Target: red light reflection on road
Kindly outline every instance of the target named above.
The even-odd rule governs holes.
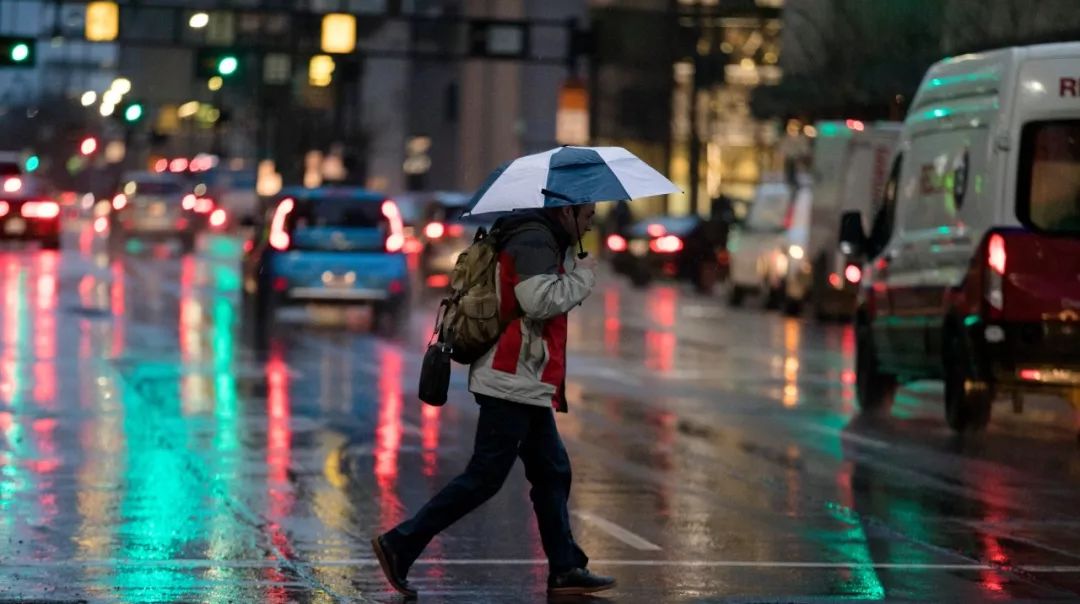
[[[110,301],[111,309],[114,319],[112,326],[112,356],[117,357],[121,356],[124,350],[126,305],[125,304],[125,277],[122,264],[118,261],[114,261],[111,265],[112,282],[110,289]]]
[[[605,351],[610,354],[617,355],[619,351],[619,344],[621,324],[620,323],[620,293],[618,289],[614,287],[607,287],[604,292],[605,321],[604,322],[604,337]]]
[[[398,523],[401,509],[396,492],[396,482],[398,474],[398,458],[402,437],[402,394],[400,386],[403,362],[400,352],[391,348],[382,348],[379,352],[381,371],[377,386],[377,395],[380,399],[375,438],[375,474],[380,493],[380,509],[382,526],[387,529]]]
[[[291,415],[288,367],[284,360],[280,344],[276,342],[270,352],[270,356],[265,365],[267,384],[267,436],[266,453],[268,500],[268,520],[267,530],[273,544],[287,557],[292,557],[291,547],[280,523],[291,513],[294,501],[294,495],[288,480],[288,471],[291,461],[291,432],[290,421]],[[277,567],[264,570],[266,579],[275,585],[267,588],[267,601],[285,603],[288,599],[283,587],[277,585],[286,582],[286,577]],[[275,559],[275,553],[267,554],[267,559]]]
[[[35,361],[33,369],[34,382],[33,397],[35,401],[50,409],[56,407],[56,318],[55,314],[57,294],[56,283],[57,260],[54,252],[39,254],[36,261],[38,272],[36,279],[34,325],[34,351]]]
[[[423,453],[423,474],[430,478],[436,474],[438,457],[438,450],[440,427],[441,407],[436,407],[429,405],[423,405],[421,415],[421,434]]]
[[[645,334],[645,363],[648,368],[661,372],[668,372],[673,369],[676,344],[676,337],[674,333],[647,330]]]
[[[659,287],[650,292],[648,300],[648,309],[652,321],[664,328],[670,328],[675,325],[677,312],[678,298],[678,293],[675,288],[668,286]]]

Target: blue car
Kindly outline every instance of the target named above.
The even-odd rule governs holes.
[[[286,188],[268,212],[265,228],[244,259],[244,292],[257,324],[263,331],[272,325],[278,308],[291,305],[324,304],[372,305],[376,326],[385,331],[395,331],[407,313],[409,275],[404,251],[405,237],[401,213],[396,203],[383,195],[359,188],[328,187],[314,189]]]

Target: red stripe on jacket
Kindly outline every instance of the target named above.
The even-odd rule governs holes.
[[[510,373],[516,373],[522,345],[521,320],[518,318],[509,323],[496,344],[496,349],[492,362],[492,369]],[[500,252],[498,263],[499,274],[500,316],[515,316],[518,312],[518,305],[514,289],[520,279],[515,270],[513,258],[507,252]]]
[[[549,357],[541,376],[542,382],[556,386],[556,391],[553,397],[552,405],[556,410],[565,411],[566,405],[563,388],[565,377],[568,315],[564,314],[545,321],[542,333],[543,340],[547,345]]]

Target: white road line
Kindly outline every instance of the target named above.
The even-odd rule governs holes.
[[[572,514],[583,521],[592,525],[614,538],[636,549],[644,551],[661,551],[661,547],[626,529],[614,523],[607,520],[586,512],[574,511]]]
[[[954,571],[978,571],[995,570],[1000,567],[977,563],[889,563],[839,562],[723,560],[656,560],[592,559],[591,564],[608,567],[673,567],[698,568],[801,569],[813,570],[854,569]],[[27,568],[101,568],[127,566],[200,569],[205,568],[271,568],[281,566],[281,561],[260,559],[254,560],[209,560],[187,559],[164,560],[108,559],[78,560],[24,560],[2,559],[0,564],[4,569]],[[543,566],[548,564],[547,559],[419,559],[414,564],[424,566]],[[375,558],[320,560],[292,560],[293,564],[309,568],[326,567],[377,567],[379,563]],[[1033,573],[1080,574],[1080,565],[1025,565],[1005,568]]]

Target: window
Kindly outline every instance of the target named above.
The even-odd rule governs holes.
[[[1061,120],[1028,123],[1024,128],[1022,134],[1017,199],[1017,216],[1025,225],[1036,230],[1060,233],[1080,233],[1080,120]]]
[[[881,201],[874,215],[868,245],[868,257],[873,258],[880,254],[885,248],[892,234],[895,225],[896,205],[898,194],[901,168],[903,155],[896,158],[887,181],[884,186]]]

